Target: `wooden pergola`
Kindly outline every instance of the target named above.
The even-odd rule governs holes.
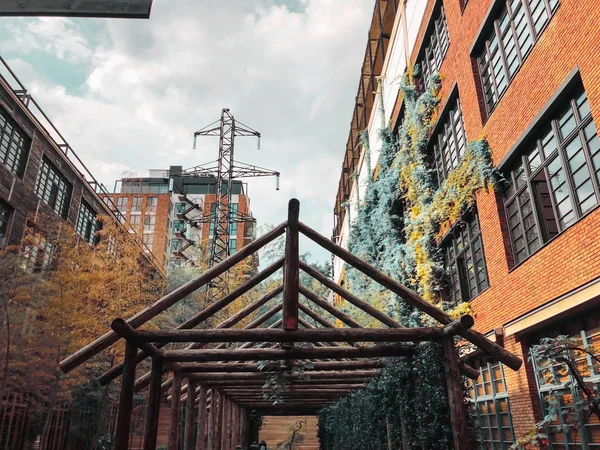
[[[60,367],[65,372],[72,370],[122,338],[127,342],[124,361],[103,374],[99,380],[104,385],[122,374],[121,389],[115,438],[117,450],[128,449],[134,392],[149,386],[143,449],[155,450],[160,399],[167,389],[171,389],[169,449],[177,450],[181,438],[186,450],[232,450],[239,444],[246,450],[250,409],[268,415],[314,414],[355,389],[360,389],[385,366],[384,357],[405,357],[413,355],[422,341],[437,341],[443,344],[445,370],[455,450],[470,449],[467,414],[464,404],[461,375],[476,379],[479,372],[458,359],[454,336],[460,336],[475,345],[482,353],[517,371],[523,362],[519,358],[472,329],[473,317],[466,315],[456,320],[415,293],[299,221],[299,202],[293,198],[289,204],[288,219],[241,250],[127,320],[117,318],[112,323],[112,330],[61,362]],[[299,259],[299,232],[326,249],[437,321],[440,326],[409,328],[360,299]],[[256,275],[173,330],[149,331],[138,328],[192,292],[209,282],[284,233],[286,237],[285,256]],[[282,268],[283,272],[282,284],[211,329],[194,329],[199,325]],[[382,324],[383,328],[364,328],[354,319],[299,283],[300,269]],[[288,387],[281,395],[284,403],[275,404],[263,397],[263,385],[271,373],[261,370],[260,361],[282,361],[276,366]],[[284,300],[243,328],[232,327],[282,293]],[[299,300],[300,296],[328,312],[346,326],[338,328]],[[152,360],[151,371],[136,380],[136,365],[148,357]],[[302,375],[291,370],[294,361],[311,361],[311,367]],[[185,402],[185,434],[179,437],[180,403]],[[260,327],[281,310],[283,319],[266,328]],[[169,343],[189,343],[184,349],[166,349]],[[299,312],[314,320],[316,327],[300,316]],[[228,343],[244,343],[235,349],[227,348]]]

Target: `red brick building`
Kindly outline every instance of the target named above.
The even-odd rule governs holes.
[[[383,64],[377,64],[377,52],[367,52],[360,83],[372,76],[396,77],[413,64],[423,64],[426,75],[438,70],[442,77],[442,101],[430,145],[439,146],[444,172],[452,170],[464,150],[465,141],[487,138],[493,153],[493,163],[510,183],[505,193],[481,193],[477,198],[477,210],[467,237],[456,231],[440,245],[454,245],[455,255],[445,260],[451,276],[448,293],[470,302],[476,316],[476,329],[504,343],[506,348],[527,362],[517,373],[490,362],[481,363],[481,378],[471,396],[485,448],[507,448],[531,429],[544,416],[546,394],[552,389],[560,391],[565,411],[579,394],[567,378],[542,379],[528,360],[528,348],[543,337],[565,334],[577,337],[600,352],[600,143],[596,129],[600,115],[600,2],[587,0],[412,0],[402,1],[377,1],[371,32],[380,26],[384,37]],[[346,152],[336,205],[334,237],[344,244],[348,234],[347,214],[341,205],[358,195],[350,174],[355,170],[361,171],[364,156],[360,145]],[[563,431],[558,423],[551,438],[553,449],[591,449],[600,446],[600,425],[591,419],[577,431]],[[371,103],[365,123],[375,126],[377,103],[384,101],[392,127],[400,118],[402,98],[396,91],[375,94],[365,102],[360,86],[356,111]],[[590,358],[579,360],[586,381],[600,383],[600,366]],[[354,113],[351,134],[362,129]],[[336,260],[336,277],[340,277],[344,267]],[[389,14],[395,17],[390,27]]]

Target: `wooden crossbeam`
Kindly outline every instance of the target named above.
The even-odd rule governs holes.
[[[285,232],[287,225],[287,220],[224,260],[160,299],[153,304],[134,315],[126,321],[134,328],[141,326],[193,292],[206,284],[274,240]],[[66,374],[119,340],[119,336],[114,331],[110,331],[58,363],[60,368]]]
[[[360,271],[387,289],[398,295],[414,307],[427,314],[442,324],[447,325],[454,320],[450,315],[425,300],[416,293],[396,281],[384,273],[373,267],[348,251],[334,243],[303,223],[299,221],[299,231],[307,237],[325,249],[329,251]],[[468,329],[461,331],[460,335],[483,350],[489,356],[496,358],[515,371],[521,367],[522,360],[476,331]]]
[[[446,335],[444,328],[421,327],[418,328],[302,328],[292,331],[288,331],[280,329],[218,329],[196,330],[164,330],[152,331],[140,330],[134,332],[135,340],[141,343],[159,342],[163,343],[172,342],[201,342],[205,343],[216,342],[350,342],[399,342],[426,341],[442,339]],[[463,316],[462,321],[469,326],[474,322],[470,316]],[[126,324],[123,319],[116,319],[115,322],[119,321]],[[452,329],[456,332],[460,328]]]
[[[259,364],[253,363],[240,363],[236,364],[226,363],[181,363],[181,371],[191,373],[217,372],[232,373],[255,372],[261,372]],[[373,369],[382,368],[386,366],[388,362],[377,359],[371,360],[345,361],[334,361],[316,362],[312,363],[313,367],[309,369],[305,369],[306,372],[319,371],[353,370],[362,369]],[[285,369],[277,367],[269,370],[281,371],[285,371]]]
[[[251,349],[219,350],[212,349],[200,350],[168,350],[163,352],[164,362],[195,362],[228,361],[276,360],[295,359],[349,358],[365,358],[380,357],[407,356],[413,353],[413,349],[405,345],[378,345],[367,347],[334,347],[312,348],[295,348],[287,350],[279,349]]]

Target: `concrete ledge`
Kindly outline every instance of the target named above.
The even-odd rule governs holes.
[[[152,5],[152,0],[2,0],[0,3],[0,16],[53,16],[76,17],[121,18],[132,18],[149,19]]]

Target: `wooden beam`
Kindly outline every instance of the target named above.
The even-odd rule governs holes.
[[[320,297],[318,295],[302,286],[300,286],[300,293],[305,297],[343,322],[347,325],[353,328],[363,328],[360,324],[347,314],[338,309]]]
[[[180,342],[200,342],[204,343],[225,342],[359,342],[405,342],[439,340],[445,336],[445,328],[421,327],[419,328],[302,328],[288,331],[280,329],[232,329],[178,330],[159,330],[155,331],[141,330],[135,331],[135,340],[140,343],[159,342],[163,343]],[[127,324],[121,319],[115,319],[122,323]]]
[[[336,328],[334,325],[312,310],[308,307],[301,303],[299,303],[299,309],[316,322],[327,328]]]
[[[195,327],[205,320],[217,311],[223,308],[248,291],[266,279],[282,267],[284,259],[280,259],[266,268],[262,271],[227,295],[208,307],[198,313],[175,329],[190,329]],[[122,365],[118,364],[102,374],[98,379],[101,385],[105,385],[120,375],[122,370]],[[232,326],[254,310],[248,307],[232,317],[218,325]],[[276,288],[263,296],[252,305],[253,306],[258,303],[258,307],[262,306],[262,302],[266,302],[274,297],[280,292],[280,288]],[[149,355],[144,352],[139,352],[135,359],[139,363]],[[146,373],[143,377],[148,381],[150,373]],[[165,346],[159,343],[159,347]]]
[[[206,386],[200,386],[199,390],[198,419],[198,428],[197,435],[196,450],[207,450],[208,441],[208,430],[207,397],[207,390]]]
[[[228,373],[239,373],[250,372],[250,373],[263,372],[259,369],[259,365],[255,363],[239,363],[235,364],[227,363],[185,363],[181,365],[181,371],[185,373],[221,372]],[[371,369],[382,368],[386,366],[388,361],[377,359],[372,360],[312,362],[313,366],[311,369],[305,369],[305,372],[320,371],[353,370],[358,369]],[[288,370],[283,368],[279,369],[273,369],[283,371]]]
[[[147,411],[144,435],[144,450],[156,450],[158,425],[160,406],[162,374],[162,358],[152,358],[152,364],[150,386],[148,400]]]
[[[121,382],[121,387],[119,405],[115,435],[115,450],[127,450],[129,445],[129,437],[131,422],[131,418],[133,407],[133,386],[135,379],[135,371],[136,367],[135,360],[135,356],[137,352],[137,348],[133,342],[126,341],[126,346],[124,358],[124,367],[123,376]]]
[[[472,316],[468,315],[464,315],[459,318],[453,321],[447,325],[443,328],[443,333],[445,337],[450,337],[454,336],[471,328],[474,324],[474,320]]]
[[[395,320],[371,305],[352,294],[314,268],[302,261],[300,263],[300,267],[303,271],[346,300],[353,305],[389,327],[394,328],[400,328],[404,326],[401,323]]]
[[[184,434],[184,450],[195,450],[195,428],[196,424],[195,411],[195,395],[197,384],[196,380],[188,380],[188,388],[192,395],[188,395],[186,401],[185,431]]]
[[[180,410],[181,388],[181,374],[178,372],[173,372],[173,383],[170,408],[170,416],[168,440],[168,450],[179,450],[179,422]]]
[[[287,227],[287,222],[283,222],[272,230],[252,242],[224,260],[183,285],[133,316],[127,321],[133,328],[137,328],[155,317],[176,303],[223,273],[284,233]],[[115,332],[111,331],[82,348],[60,362],[59,367],[63,372],[67,373],[119,340],[119,336]]]
[[[288,218],[287,223],[283,285],[284,289],[283,296],[283,330],[296,330],[298,327],[298,300],[299,278],[299,236],[298,232],[299,212],[299,201],[296,199],[290,199],[288,206]]]
[[[196,380],[203,384],[210,384],[214,381],[228,381],[265,380],[269,375],[268,371],[263,373],[234,373],[230,374],[218,373],[207,373],[195,375],[189,375],[190,379]],[[308,374],[312,380],[331,379],[343,379],[360,377],[361,378],[367,378],[376,376],[381,372],[377,369],[371,369],[369,370],[339,371],[315,371]],[[284,373],[283,378],[292,380],[305,378],[303,374],[290,373],[288,374]]]
[[[354,255],[350,252],[334,243],[303,223],[299,221],[299,229],[304,235],[357,269],[387,289],[398,295],[414,307],[427,314],[442,324],[447,325],[455,320],[449,315],[425,300],[419,295]],[[488,339],[483,335],[473,330],[463,330],[460,335],[485,351],[487,355],[496,358],[515,371],[521,367],[523,361],[516,356]]]
[[[222,361],[245,361],[299,359],[348,358],[364,358],[402,356],[413,354],[412,348],[402,345],[376,345],[367,347],[334,347],[312,348],[294,348],[289,350],[277,349],[250,349],[216,350],[212,349],[198,350],[168,350],[164,352],[164,362],[199,362]]]
[[[443,341],[445,375],[448,395],[451,423],[453,434],[454,450],[468,450],[472,448],[470,440],[467,411],[466,410],[462,383],[458,365],[458,359],[453,338],[448,338]]]

